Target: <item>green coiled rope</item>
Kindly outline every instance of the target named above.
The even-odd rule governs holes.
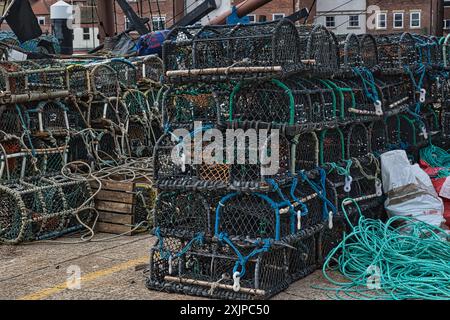
[[[333,288],[320,288],[335,292],[334,298],[341,299],[347,298],[358,299],[391,299],[395,300],[408,299],[450,299],[450,245],[449,241],[450,237],[443,229],[406,217],[397,216],[391,218],[385,223],[379,220],[369,219],[362,216],[360,209],[355,200],[348,198],[343,201],[342,210],[347,221],[352,227],[351,233],[344,235],[343,241],[330,252],[323,266],[323,274],[327,280],[337,287]],[[353,226],[349,219],[344,205],[349,199],[356,207],[360,216],[357,225]],[[339,271],[347,281],[334,280],[329,273],[330,270]],[[337,262],[337,266],[331,267],[332,262]],[[403,225],[400,229],[393,226]]]
[[[437,175],[438,178],[442,178],[450,176],[450,154],[449,152],[430,143],[430,145],[420,150],[420,158],[429,164],[432,168],[442,168]]]

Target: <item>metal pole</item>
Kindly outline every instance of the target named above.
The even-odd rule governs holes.
[[[97,0],[97,4],[99,23],[102,26],[99,29],[100,42],[104,41],[105,37],[112,37],[115,31],[114,24],[114,13],[113,0]]]

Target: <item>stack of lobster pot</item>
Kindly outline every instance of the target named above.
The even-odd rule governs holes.
[[[130,61],[122,59],[78,60],[30,60],[19,62],[0,61],[0,204],[0,242],[13,243],[55,237],[84,227],[79,222],[90,224],[94,221],[92,213],[92,191],[87,181],[80,178],[72,179],[61,171],[71,161],[83,161],[96,169],[121,163],[128,157],[142,157],[151,155],[159,134],[160,120],[159,111],[149,107],[149,100],[154,101],[154,88],[159,87],[162,64],[160,58],[149,56]],[[144,91],[150,93],[148,98]]]
[[[426,143],[442,130],[439,114],[448,84],[439,43],[436,39],[406,33],[386,36],[354,35],[337,36],[320,25],[297,27],[287,19],[274,22],[231,26],[177,27],[168,34],[163,46],[164,80],[169,84],[161,99],[163,132],[154,150],[154,179],[159,192],[154,215],[156,242],[151,250],[150,269],[147,286],[152,289],[218,298],[237,299],[267,298],[288,287],[290,283],[308,275],[320,266],[325,256],[340,242],[348,222],[355,221],[361,213],[371,218],[383,218],[379,155],[390,149],[404,148],[414,155],[414,149]]]

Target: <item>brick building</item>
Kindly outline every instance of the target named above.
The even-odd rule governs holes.
[[[377,0],[367,0],[367,6],[378,6],[380,10],[379,12],[372,11],[367,14],[368,32],[373,33],[411,32],[438,35],[442,34],[442,24],[443,18],[441,8],[442,3],[441,0],[385,0],[381,1]]]

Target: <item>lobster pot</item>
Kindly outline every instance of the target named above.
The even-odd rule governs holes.
[[[338,128],[331,129],[326,129],[320,132],[319,137],[319,159],[321,164],[332,162],[338,162],[345,159],[345,140],[343,132]]]
[[[344,234],[347,230],[345,218],[343,217],[336,217],[333,221],[333,227],[331,228],[325,227],[322,234],[321,239],[320,246],[318,249],[319,253],[322,258],[322,263],[325,262],[332,250],[334,250],[341,242],[343,240]],[[355,217],[350,217],[351,219]]]
[[[141,84],[144,84],[148,82],[154,84],[160,84],[164,75],[163,70],[163,63],[162,59],[157,56],[159,55],[149,55],[144,57],[140,57],[133,61],[133,63],[137,69],[137,77]]]
[[[0,242],[12,244],[27,241],[53,238],[82,228],[80,224],[73,222],[75,212],[84,212],[92,209],[92,203],[87,201],[92,193],[87,181],[73,181],[67,180],[63,177],[41,177],[8,183],[0,186],[0,220],[0,227],[3,231],[0,237]],[[92,215],[82,215],[86,219],[81,221],[88,224],[92,221]]]
[[[150,250],[150,274],[147,280],[147,288],[155,290],[173,292],[219,299],[247,299],[266,299],[288,287],[290,279],[288,272],[288,254],[285,248],[272,246],[267,251],[256,254],[245,263],[245,271],[239,280],[240,289],[236,291],[233,290],[233,271],[238,260],[236,252],[226,244],[207,243],[201,246],[195,245],[180,257],[168,259],[167,252],[175,253],[180,252],[187,242],[172,238],[164,238],[162,250],[160,246],[161,240]],[[255,248],[254,246],[246,247],[237,246],[236,249],[244,256],[249,255]]]
[[[378,89],[380,100],[384,109],[384,111],[388,111],[400,106],[410,103],[411,99],[411,81],[406,80],[402,77],[396,76],[381,76],[376,78],[376,85]]]
[[[415,41],[411,34],[407,33],[400,33],[402,34],[380,35],[376,36],[380,67],[385,73],[390,72],[402,72],[404,67],[404,66],[413,67],[417,61],[417,53],[415,45]]]
[[[92,93],[96,96],[96,99],[102,100],[108,98],[117,97],[119,93],[119,81],[117,72],[110,66],[106,64],[91,64],[86,66],[91,70],[89,72],[91,88]]]
[[[297,172],[301,170],[310,170],[316,168],[319,164],[319,140],[317,136],[316,132],[307,132],[299,135],[294,138],[293,143],[295,143],[295,171]]]
[[[300,57],[302,62],[312,71],[316,73],[329,73],[336,72],[339,68],[339,49],[337,40],[333,33],[321,25],[301,25],[297,27],[299,35],[300,45],[301,50]]]
[[[215,217],[215,234],[217,235],[223,232],[230,236],[231,238],[236,237],[253,239],[262,238],[271,238],[279,240],[296,232],[296,214],[291,206],[287,196],[289,193],[289,188],[279,192],[271,192],[266,194],[256,193],[230,193],[222,197],[216,210]],[[277,208],[277,205],[283,206],[284,210]]]
[[[331,88],[328,88],[322,83],[292,78],[283,82],[274,79],[269,81],[260,82],[256,83],[252,82],[242,82],[236,85],[231,93],[230,102],[230,115],[229,120],[239,123],[249,122],[259,126],[274,127],[288,126],[297,128],[302,127],[313,129],[319,125],[324,121],[330,121],[335,120],[336,115],[336,111]]]
[[[68,82],[69,90],[70,94],[78,98],[87,97],[90,93],[91,88],[90,83],[89,70],[85,66],[78,64],[75,64],[67,66]]]
[[[114,58],[107,62],[107,65],[113,69],[116,72],[118,79],[120,85],[126,88],[133,88],[137,86],[137,70],[135,66],[129,61],[125,59],[121,58]]]
[[[369,131],[367,127],[362,123],[356,123],[351,125],[345,130],[346,140],[346,151],[347,159],[354,158],[352,157],[359,158],[365,156],[370,152],[370,146]]]
[[[162,113],[163,123],[176,127],[192,127],[193,121],[201,121],[203,126],[204,125],[218,122],[218,112],[219,108],[217,96],[212,87],[205,85],[200,85],[193,88],[187,87],[172,87],[164,92],[162,102]]]
[[[168,34],[163,46],[163,58],[166,74],[169,78],[186,81],[196,75],[215,79],[219,76],[232,77],[253,77],[263,73],[267,75],[271,73],[282,71],[294,71],[299,69],[301,65],[300,59],[301,51],[299,36],[294,23],[286,19],[277,21],[261,23],[217,26],[206,26],[201,28],[183,27],[175,28]]]
[[[357,35],[351,33],[346,35],[339,35],[337,36],[339,47],[339,59],[341,68],[345,71],[351,71],[355,67],[360,66],[362,62],[361,55],[361,51],[360,42]]]
[[[22,144],[18,138],[7,138],[2,134],[0,141],[0,182],[11,180],[18,179],[22,177],[22,169],[26,161],[27,154],[22,149]]]
[[[64,64],[54,59],[36,59],[32,65],[27,62],[23,65],[23,70],[27,70],[28,82],[28,86],[32,91],[41,92],[64,91],[63,96],[67,94],[69,89],[68,86],[66,68]]]
[[[67,135],[69,130],[69,124],[67,112],[67,107],[62,103],[58,101],[43,101],[38,103],[36,107],[25,112],[27,116],[28,122],[28,128],[34,133],[48,133],[52,135]]]
[[[313,273],[319,266],[321,258],[320,248],[323,229],[323,224],[319,224],[302,231],[290,239],[289,244],[294,248],[288,248],[286,249],[288,257],[288,272],[290,277],[290,281],[293,282],[301,279]]]
[[[377,44],[375,39],[372,35],[368,34],[364,34],[359,36],[360,48],[360,53],[362,66],[369,69],[373,69],[379,66],[378,51]]]
[[[209,237],[213,237],[213,220],[214,208],[220,199],[219,195],[215,192],[175,190],[166,190],[162,189],[158,195],[156,202],[154,213],[154,226],[160,229],[163,236],[175,236],[185,238],[191,238],[196,234],[201,233],[205,236]]]
[[[12,106],[14,105],[0,105],[0,130],[8,134],[16,135],[16,136],[20,137],[24,130],[25,123],[22,122],[23,117],[21,117],[22,113],[22,109],[20,105]]]
[[[388,136],[386,124],[384,120],[376,120],[378,121],[371,122],[368,127],[370,139],[370,146],[371,152],[377,155],[382,153],[387,150],[388,140]]]

